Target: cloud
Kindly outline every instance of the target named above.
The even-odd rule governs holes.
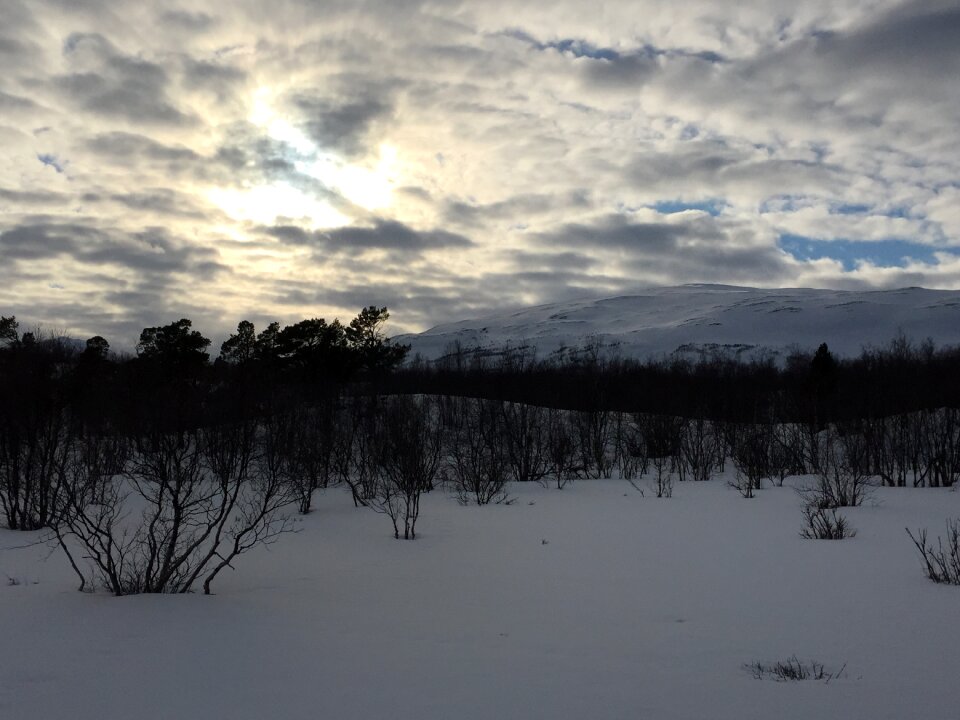
[[[206,31],[212,29],[217,23],[216,19],[212,16],[204,12],[192,12],[181,10],[171,10],[160,13],[160,20],[161,22],[174,28],[178,31],[199,32]]]
[[[954,0],[759,0],[748,2],[637,0],[589,5],[573,0],[360,3],[238,0],[228,13],[211,0],[182,4],[5,0],[0,15],[0,304],[25,318],[104,335],[189,316],[214,335],[246,317],[292,321],[308,315],[347,316],[371,302],[390,305],[396,327],[415,329],[503,307],[619,292],[641,285],[705,281],[757,285],[888,287],[900,283],[960,288],[959,146],[954,125],[960,110],[960,14]],[[782,242],[795,235],[814,253]]]
[[[75,68],[74,72],[54,76],[51,81],[56,90],[67,96],[78,108],[96,115],[121,118],[134,123],[153,125],[190,126],[197,120],[178,109],[167,95],[170,82],[167,70],[160,64],[118,51],[111,42],[99,33],[72,33],[64,40],[63,51],[65,59]]]
[[[294,91],[286,100],[299,116],[300,123],[308,136],[322,149],[338,151],[348,155],[355,155],[366,151],[366,142],[376,124],[389,119],[393,109],[389,91],[382,87],[365,86],[362,78],[347,76],[328,79],[333,88],[327,91],[315,89]]]
[[[297,226],[279,226],[266,229],[267,234],[285,243],[308,245],[327,251],[339,251],[347,253],[360,253],[372,249],[380,249],[405,254],[417,254],[427,250],[453,250],[469,248],[474,244],[465,236],[441,230],[418,231],[398,222],[379,219],[371,227],[350,227],[321,231],[307,231]]]
[[[190,244],[172,236],[163,228],[155,227],[132,233],[124,233],[101,229],[91,224],[57,222],[40,217],[31,222],[0,232],[0,247],[5,257],[15,262],[50,260],[61,262],[72,262],[99,267],[114,265],[136,273],[153,274],[184,273],[194,274],[199,278],[206,278],[228,269],[218,261],[217,251]]]

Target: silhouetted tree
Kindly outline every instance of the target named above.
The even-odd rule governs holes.
[[[165,326],[144,328],[136,348],[139,358],[143,361],[157,367],[167,375],[178,376],[194,376],[209,362],[207,350],[211,342],[198,331],[192,330],[192,321],[184,318]]]
[[[236,333],[231,335],[222,343],[219,356],[222,361],[232,364],[242,365],[254,359],[256,355],[257,339],[254,325],[250,321],[244,320],[238,324]]]
[[[403,361],[409,350],[409,346],[392,344],[382,333],[382,325],[391,317],[386,307],[369,306],[365,308],[353,319],[345,330],[345,334],[348,345],[354,356],[357,368],[366,371],[378,371],[389,370]]]
[[[7,344],[16,344],[19,340],[18,325],[15,316],[0,316],[0,343]]]

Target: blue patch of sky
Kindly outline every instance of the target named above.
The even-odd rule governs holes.
[[[839,214],[848,215],[865,214],[870,211],[871,207],[870,205],[862,204],[843,204],[838,206],[834,209],[834,213]]]
[[[692,210],[704,211],[714,217],[720,214],[722,207],[722,203],[715,200],[710,200],[698,202],[682,202],[677,200],[655,202],[651,207],[658,212],[662,214],[672,214]]]
[[[841,262],[844,270],[849,271],[855,269],[857,261],[867,261],[879,267],[905,267],[908,260],[936,264],[935,252],[948,252],[960,254],[956,249],[936,248],[907,241],[894,239],[874,241],[822,240],[791,234],[780,235],[779,247],[798,260],[805,261],[827,258]]]
[[[64,164],[55,155],[44,153],[45,154],[38,153],[37,158],[43,165],[51,167],[58,173],[64,173]]]
[[[563,52],[569,52],[576,57],[584,57],[595,59],[615,60],[621,57],[620,53],[610,48],[601,48],[579,40],[569,39],[559,41],[545,44],[543,47],[551,47]]]
[[[525,42],[539,50],[554,49],[564,53],[569,53],[578,58],[583,57],[600,60],[615,61],[623,57],[647,56],[651,58],[664,55],[672,55],[698,58],[711,63],[721,63],[726,61],[725,57],[711,51],[703,51],[697,52],[680,49],[673,49],[667,50],[648,45],[631,52],[623,53],[612,48],[600,47],[579,39],[568,38],[545,42],[541,42],[531,35],[523,30],[517,28],[504,31],[500,34]]]
[[[888,217],[895,218],[907,218],[911,216],[907,208],[900,207],[896,207],[898,208],[893,208],[886,212],[882,214]]]

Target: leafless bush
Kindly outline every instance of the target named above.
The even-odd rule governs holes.
[[[779,661],[771,663],[756,662],[745,665],[746,669],[752,672],[756,679],[770,678],[780,682],[788,681],[821,680],[828,682],[841,676],[845,670],[846,665],[842,666],[837,672],[828,672],[823,664],[815,661],[801,662],[796,655],[784,661]]]
[[[736,471],[736,479],[730,484],[737,489],[744,498],[753,498],[755,491],[761,488],[763,479],[770,478],[772,472],[770,460],[770,451],[772,435],[772,427],[763,423],[739,427],[733,449],[733,460]]]
[[[580,456],[580,465],[587,476],[595,478],[608,478],[612,476],[613,462],[611,420],[613,413],[602,410],[591,410],[571,413],[571,418],[574,429]]]
[[[68,413],[68,399],[61,378],[72,362],[73,350],[60,337],[39,329],[19,335],[15,318],[0,318],[0,346],[3,350],[0,365],[0,504],[8,529],[29,531],[41,529],[48,525],[58,501],[57,494],[61,485],[60,481],[69,460],[76,434]]]
[[[932,487],[952,487],[960,476],[960,410],[952,408],[941,408],[936,410],[922,412],[925,416],[925,432],[922,439],[921,449],[922,461],[927,470],[927,486]]]
[[[907,533],[920,553],[922,558],[925,571],[928,578],[937,583],[960,585],[960,519],[947,521],[947,528],[946,541],[941,537],[937,537],[937,548],[928,543],[926,529],[919,530],[916,537],[908,528]]]
[[[804,525],[801,531],[801,537],[808,539],[817,539],[838,540],[856,536],[856,532],[850,525],[848,520],[833,509],[823,509],[808,505],[804,509]]]
[[[672,498],[673,486],[673,478],[672,473],[678,462],[684,430],[684,419],[675,416],[638,414],[635,418],[642,437],[645,454],[654,474],[651,487],[657,498]]]
[[[51,526],[84,588],[88,577],[117,595],[141,593],[182,593],[191,591],[199,582],[209,594],[213,580],[241,554],[257,545],[269,543],[290,529],[289,519],[280,512],[295,497],[287,475],[268,446],[258,453],[257,432],[253,420],[213,424],[205,428],[149,432],[133,438],[123,475],[109,476],[104,470],[103,455],[92,445],[73,455],[63,479],[55,521]],[[80,566],[73,551],[78,545],[87,563],[87,574]]]
[[[563,489],[567,483],[573,481],[579,474],[579,462],[575,432],[571,425],[567,411],[552,408],[547,411],[547,455],[551,474],[554,479],[557,489]]]
[[[371,443],[374,492],[366,504],[376,511],[388,515],[393,525],[395,538],[399,539],[401,525],[404,539],[415,539],[421,494],[432,487],[440,471],[442,456],[442,424],[431,399],[405,396],[397,396],[385,400],[376,428],[377,436]]]
[[[687,422],[681,437],[680,448],[680,463],[683,468],[684,476],[688,475],[694,481],[708,481],[714,472],[717,455],[717,437],[711,423],[701,416]]]
[[[547,454],[547,430],[546,423],[547,411],[542,407],[521,403],[504,403],[502,409],[508,468],[513,480],[517,482],[542,481],[548,474],[550,469]]]
[[[31,403],[31,407],[4,408],[0,413],[0,502],[9,530],[38,530],[47,526],[58,500],[57,495],[75,441],[74,434],[64,411],[55,405]]]
[[[367,506],[370,500],[375,497],[377,486],[377,468],[376,455],[379,439],[379,425],[380,401],[375,395],[364,398],[354,398],[343,418],[339,429],[338,440],[335,446],[334,462],[338,478],[349,486],[355,506]]]
[[[447,464],[453,489],[462,504],[474,503],[481,505],[506,500],[505,486],[507,479],[507,441],[500,412],[500,402],[485,399],[459,398],[460,412],[455,416],[454,425],[447,434],[449,441],[446,452],[449,459]]]
[[[860,506],[872,488],[870,480],[867,447],[862,435],[851,431],[841,435],[835,428],[822,432],[817,441],[817,461],[814,484],[798,489],[807,503],[821,509]]]
[[[620,478],[629,480],[634,479],[640,474],[643,468],[642,457],[642,442],[636,424],[628,413],[616,413],[614,417],[613,439],[615,464],[619,472]]]
[[[321,397],[319,401],[309,406],[298,408],[293,412],[292,436],[288,451],[291,466],[291,479],[297,494],[298,509],[302,515],[311,511],[313,494],[317,489],[327,487],[334,476],[334,466],[337,448],[337,437],[341,422],[338,396],[332,394]]]

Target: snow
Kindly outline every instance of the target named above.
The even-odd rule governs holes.
[[[445,354],[452,343],[459,341],[464,349],[497,350],[506,347],[534,346],[542,358],[562,347],[577,348],[592,340],[616,346],[621,356],[658,357],[680,351],[695,356],[703,349],[753,355],[763,351],[782,355],[793,346],[812,351],[824,341],[838,355],[857,355],[865,345],[884,346],[901,332],[917,343],[931,337],[938,345],[960,344],[960,292],[915,288],[869,291],[848,291],[809,289],[763,289],[718,285],[686,285],[646,290],[635,295],[558,303],[438,326],[420,334],[398,336],[395,341],[412,345],[412,353],[432,360]]]
[[[859,534],[843,542],[800,539],[801,499],[789,488],[768,488],[746,501],[720,477],[707,483],[679,483],[671,500],[642,496],[622,480],[580,480],[561,491],[529,485],[511,487],[514,505],[463,508],[440,489],[424,497],[416,542],[394,541],[386,518],[353,506],[348,493],[334,488],[317,495],[315,512],[297,522],[298,532],[238,560],[236,572],[220,576],[213,595],[124,597],[78,593],[65,558],[42,547],[14,549],[37,535],[0,530],[0,572],[20,582],[0,585],[0,716],[6,720],[226,718],[552,718],[750,719],[815,717],[956,719],[960,700],[956,661],[960,641],[960,588],[935,585],[925,578],[904,526],[942,533],[945,518],[960,516],[960,493],[937,489],[878,489],[864,507],[844,510]],[[794,657],[845,672],[832,682],[757,680],[743,665]]]

